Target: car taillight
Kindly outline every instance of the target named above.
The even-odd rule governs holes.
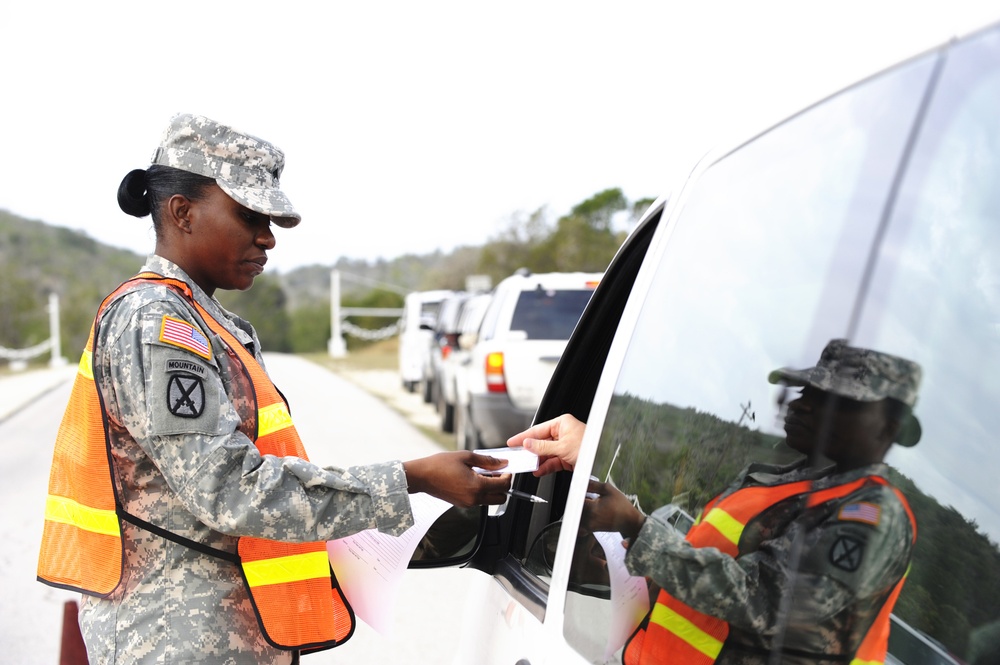
[[[446,360],[449,356],[452,350],[452,346],[443,346],[441,349],[442,360]]]
[[[492,352],[487,355],[485,362],[486,383],[488,392],[495,393],[506,393],[507,389],[504,376],[504,362],[503,353],[499,352]]]

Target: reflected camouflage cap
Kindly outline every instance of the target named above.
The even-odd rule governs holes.
[[[768,379],[771,384],[782,383],[793,386],[809,386],[857,401],[872,402],[892,397],[912,409],[915,405],[922,374],[921,366],[912,361],[885,353],[863,348],[849,346],[846,339],[836,339],[830,341],[824,349],[816,366],[804,369],[779,368],[771,372]],[[920,426],[916,418],[910,414],[897,437],[897,443],[904,445],[914,445],[920,438]]]
[[[215,179],[220,188],[241,205],[270,217],[274,223],[284,227],[294,227],[302,219],[280,188],[279,179],[284,167],[284,153],[275,146],[263,140],[202,116],[190,114],[178,114],[172,119],[152,159],[152,163],[184,170]]]

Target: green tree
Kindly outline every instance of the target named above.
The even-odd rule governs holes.
[[[306,353],[326,350],[331,331],[331,314],[329,302],[321,304],[311,304],[296,309],[290,312],[290,338],[291,350],[295,353]]]
[[[532,265],[533,250],[547,238],[551,232],[547,209],[543,207],[526,216],[522,213],[516,213],[509,218],[505,227],[493,238],[485,244],[480,255],[478,272],[490,276],[494,284],[513,273],[518,269],[524,267],[536,272],[540,272],[540,266]]]
[[[633,222],[638,221],[646,211],[656,200],[655,198],[641,198],[631,204],[631,217]]]
[[[620,188],[609,188],[594,195],[573,207],[570,213],[569,217],[578,217],[584,219],[590,227],[596,230],[610,230],[612,219],[615,213],[625,210],[628,206],[628,202]]]
[[[48,338],[47,296],[44,299],[32,282],[20,276],[7,264],[0,266],[0,345],[12,349],[20,349],[40,342]]]
[[[599,272],[605,270],[624,240],[625,234],[614,231],[612,223],[614,215],[628,207],[628,203],[620,189],[612,188],[598,193],[573,207],[569,214],[559,219],[555,231],[531,251],[536,271],[576,271]]]

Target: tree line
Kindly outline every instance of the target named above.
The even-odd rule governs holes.
[[[512,213],[503,229],[480,246],[372,261],[342,258],[330,266],[308,266],[285,273],[266,273],[257,278],[253,288],[244,292],[220,292],[216,295],[225,307],[254,323],[265,350],[304,353],[326,350],[330,332],[329,276],[332,268],[369,278],[363,283],[342,282],[342,304],[352,307],[402,307],[403,297],[397,290],[371,287],[370,282],[405,285],[415,290],[446,289],[463,290],[467,274],[488,274],[494,284],[523,266],[535,272],[564,271],[603,272],[626,237],[628,228],[652,202],[652,198],[630,202],[618,187],[597,193],[573,207],[567,214],[554,218],[546,207],[529,214]],[[0,347],[24,348],[46,340],[49,334],[46,305],[51,292],[60,295],[62,348],[73,362],[85,343],[97,306],[118,284],[135,274],[143,261],[143,255],[103,244],[78,231],[25,219],[0,210]],[[350,319],[363,328],[380,328],[389,323],[384,319]],[[349,349],[365,343],[349,337]]]

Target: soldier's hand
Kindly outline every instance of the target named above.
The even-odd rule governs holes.
[[[460,507],[488,504],[503,504],[507,499],[507,491],[511,485],[512,474],[501,472],[507,461],[466,451],[441,453],[405,462],[404,467],[410,493],[424,492]],[[499,475],[476,473],[474,466]]]
[[[611,483],[602,483],[591,479],[588,488],[588,497],[585,501],[582,522],[585,528],[593,532],[619,532],[626,540],[636,537],[645,520],[645,516],[636,508],[628,498]]]

